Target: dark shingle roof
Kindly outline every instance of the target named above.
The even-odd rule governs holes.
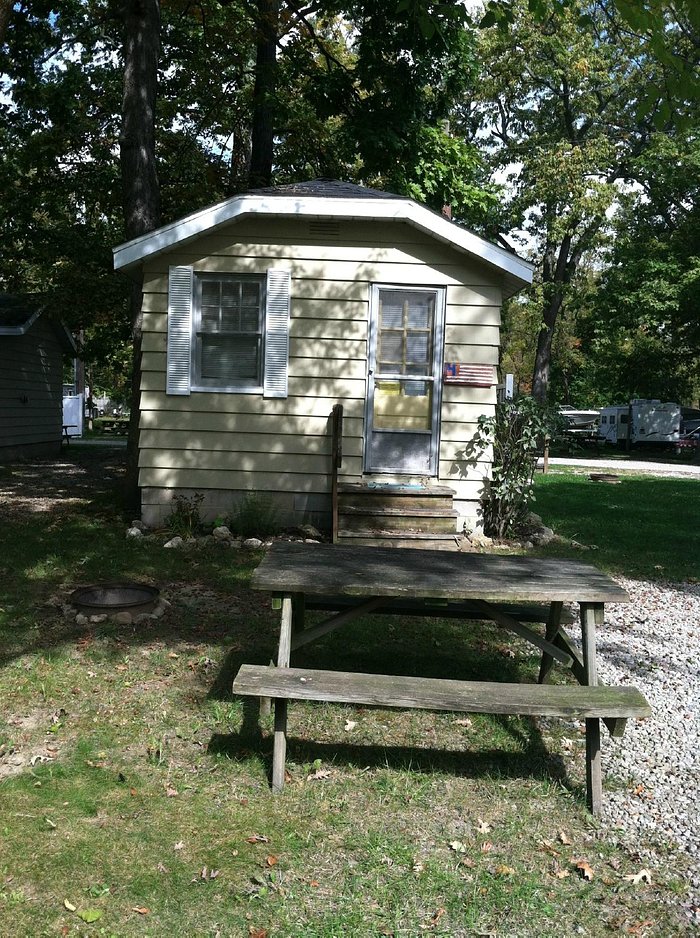
[[[402,199],[407,197],[354,184],[327,178],[319,178],[319,179],[251,190],[245,194],[255,195],[284,196],[310,196],[331,198]]]
[[[0,329],[19,329],[23,328],[37,311],[37,306],[24,298],[7,294],[0,294]]]

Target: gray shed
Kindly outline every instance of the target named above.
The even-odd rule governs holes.
[[[29,298],[0,294],[0,458],[57,454],[60,450],[63,426],[62,421],[63,363],[65,355],[76,356],[75,343],[63,324],[50,316],[43,305]]]

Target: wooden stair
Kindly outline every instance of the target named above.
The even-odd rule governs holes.
[[[454,491],[448,487],[442,486],[369,483],[338,483],[337,506],[337,543],[371,546],[387,546],[450,550],[458,550],[458,535],[456,529],[457,512],[453,508]]]

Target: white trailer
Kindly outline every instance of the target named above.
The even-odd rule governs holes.
[[[629,437],[631,444],[644,443],[672,444],[677,442],[680,435],[681,413],[680,405],[670,402],[662,402],[658,400],[637,400],[632,401],[627,405],[615,405],[601,409],[598,433],[598,437],[605,442],[616,444],[625,444]]]

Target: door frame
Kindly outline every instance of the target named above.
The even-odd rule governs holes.
[[[443,378],[444,343],[446,310],[446,286],[419,284],[372,283],[370,291],[367,367],[367,383],[363,435],[363,474],[386,474],[411,475],[426,474],[399,468],[372,468],[369,463],[371,454],[370,439],[371,433],[413,434],[423,432],[427,435],[428,431],[394,430],[373,430],[374,395],[376,374],[376,361],[379,326],[379,295],[381,290],[395,290],[401,292],[419,292],[435,294],[435,314],[433,328],[433,391],[431,413],[430,450],[428,475],[436,478],[439,474],[439,456]],[[407,376],[400,376],[405,380]]]

